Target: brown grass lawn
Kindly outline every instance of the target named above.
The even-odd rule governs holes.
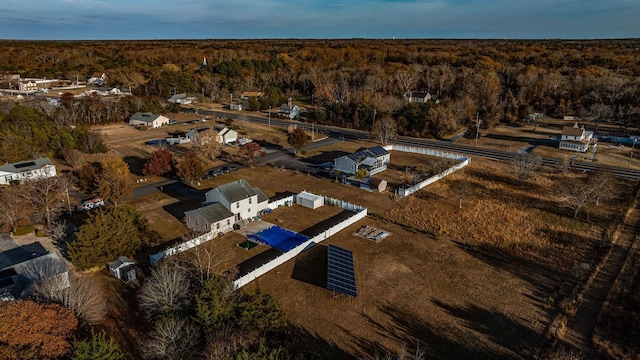
[[[407,198],[393,201],[390,191],[378,194],[300,173],[263,166],[243,169],[204,181],[197,188],[203,191],[242,177],[269,196],[284,191],[298,192],[306,190],[363,205],[378,216],[366,218],[248,285],[244,290],[250,292],[259,287],[277,298],[291,323],[341,350],[325,358],[358,357],[400,348],[401,344],[420,342],[427,351],[427,358],[522,359],[534,356],[560,299],[568,294],[581,276],[576,270],[593,263],[602,231],[620,205],[629,186],[621,187],[614,197],[590,208],[589,220],[583,212],[577,220],[559,203],[558,189],[582,174],[562,173],[547,169],[522,186],[518,185],[507,165],[474,159],[469,167]],[[134,202],[158,234],[157,243],[180,237],[186,230],[175,214],[193,205],[181,203],[179,195],[157,193]],[[354,299],[343,296],[334,297],[326,288],[326,244],[333,244],[353,250],[359,296]],[[218,257],[220,270],[249,264],[254,258],[269,255],[266,245],[247,250],[235,246],[244,240],[240,235],[230,233],[178,256],[188,258],[209,246]],[[265,217],[266,221],[297,231],[303,230],[334,215],[338,209],[327,206],[315,211],[295,206],[277,210]],[[384,175],[397,182],[403,180],[405,166],[415,166],[425,171],[441,165],[431,158],[393,152],[391,169]],[[378,244],[352,234],[365,223],[394,234]],[[372,144],[346,142],[306,153],[310,157],[338,151],[350,152]],[[437,240],[426,233],[438,233]]]

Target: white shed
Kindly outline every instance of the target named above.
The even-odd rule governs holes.
[[[324,197],[320,196],[304,191],[303,191],[296,196],[296,203],[302,206],[309,207],[307,208],[315,209],[320,207],[324,205]]]

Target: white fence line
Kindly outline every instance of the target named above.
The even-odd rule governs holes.
[[[461,161],[461,162],[449,168],[444,171],[408,188],[402,188],[398,189],[398,194],[401,196],[407,196],[451,174],[468,165],[470,161],[470,157],[465,156],[455,153],[451,153],[440,150],[411,146],[393,144],[383,147],[388,151],[394,150],[398,151],[414,153],[450,159]]]
[[[244,275],[233,282],[234,288],[238,289],[246,285],[252,281],[295,257],[310,245],[313,243],[317,244],[323,241],[347,227],[367,216],[367,208],[360,207],[361,209],[353,216],[340,223],[335,225],[318,235],[310,239],[287,252],[262,265],[250,272]]]
[[[294,195],[292,195],[285,198],[280,199],[276,201],[269,203],[268,206],[269,209],[274,210],[282,206],[290,206],[293,204],[294,200]]]
[[[230,231],[233,228],[230,226],[226,226],[218,230],[209,232],[208,232],[200,236],[164,250],[159,252],[155,254],[150,255],[150,264],[155,267],[159,261],[166,257],[168,257],[187,250],[211,240],[216,237],[218,233]]]

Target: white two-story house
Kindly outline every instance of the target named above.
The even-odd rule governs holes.
[[[268,199],[259,188],[250,186],[245,179],[241,179],[221,185],[213,189],[206,193],[206,203],[220,203],[226,207],[229,211],[235,215],[235,220],[237,221],[254,217],[267,208],[268,203]]]
[[[0,185],[9,185],[13,181],[21,183],[27,181],[42,179],[56,176],[56,168],[49,158],[42,158],[33,160],[19,162],[11,164],[0,166]]]
[[[584,152],[588,151],[589,147],[593,146],[597,143],[597,139],[593,138],[593,132],[584,130],[584,127],[580,127],[576,124],[573,126],[564,126],[563,129],[561,139],[559,145],[559,149],[574,151],[579,152]]]

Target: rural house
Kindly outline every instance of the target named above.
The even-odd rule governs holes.
[[[175,104],[185,105],[190,104],[196,99],[193,97],[188,97],[185,93],[181,93],[179,94],[175,94],[168,99],[168,102]]]
[[[149,112],[138,112],[131,116],[129,121],[129,125],[134,126],[146,126],[149,128],[158,128],[164,125],[169,125],[169,119],[161,115],[157,115]]]
[[[380,146],[377,146],[361,150],[354,153],[337,158],[334,161],[335,164],[334,169],[343,173],[350,174],[356,174],[361,169],[365,169],[367,172],[367,177],[386,170],[387,166],[390,161],[390,154],[387,150]]]
[[[106,73],[94,72],[87,82],[89,85],[96,86],[104,86],[106,79]]]
[[[584,127],[580,127],[576,124],[573,126],[564,126],[559,146],[560,149],[573,151],[580,152],[586,152],[589,148],[591,146],[595,145],[597,141],[593,136],[593,132],[584,130]]]
[[[38,241],[30,244],[0,252],[0,300],[15,300],[23,297],[28,289],[29,285],[35,281],[50,279],[55,282],[58,288],[63,289],[69,286],[68,270],[64,264],[56,253],[49,253]]]
[[[263,95],[263,93],[258,91],[245,91],[241,93],[241,99],[243,100],[256,99],[260,99]]]
[[[405,101],[411,103],[413,102],[418,103],[425,103],[430,100],[432,99],[432,95],[428,92],[410,91],[412,92],[407,92],[404,96]]]
[[[19,162],[11,164],[0,166],[0,185],[9,185],[13,181],[18,182],[22,182],[52,177],[56,177],[56,168],[49,158],[42,158],[33,160]]]
[[[230,110],[238,111],[242,111],[243,109],[242,104],[234,102],[230,103]]]
[[[251,218],[256,216],[268,207],[268,199],[260,189],[256,187],[252,188],[245,179],[241,179],[221,185],[211,190],[206,193],[206,203],[219,203],[235,215],[235,221]]]
[[[188,228],[194,231],[207,232],[211,231],[220,232],[226,232],[232,229],[236,215],[230,211],[222,203],[215,203],[193,210],[185,212],[185,221]]]
[[[300,112],[300,110],[298,106],[292,104],[291,98],[290,97],[288,103],[281,104],[280,111],[277,113],[281,116],[285,117],[289,119],[294,119],[298,117]]]
[[[220,131],[217,136],[217,142],[226,145],[236,142],[238,139],[238,133],[234,130],[226,127]]]

